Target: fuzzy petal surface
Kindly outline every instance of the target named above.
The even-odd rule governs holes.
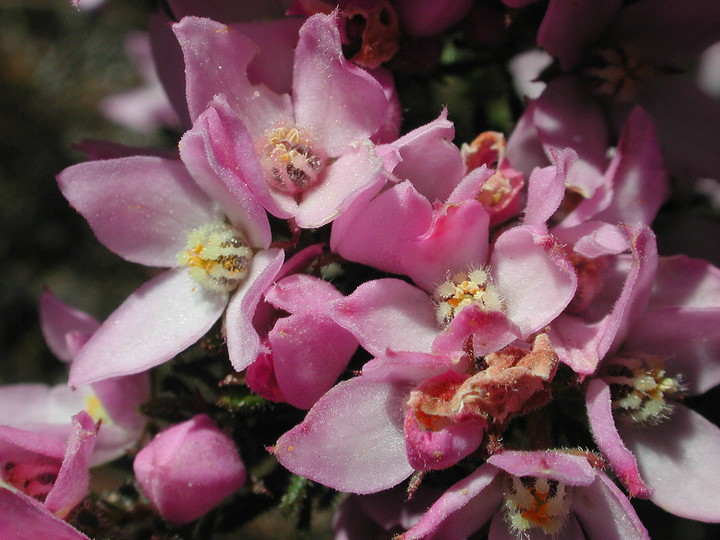
[[[150,156],[135,157],[86,162],[69,167],[59,174],[57,179],[61,190],[72,206],[86,218],[97,237],[109,249],[127,260],[151,266],[173,267],[177,265],[177,255],[186,245],[188,232],[204,224],[222,220],[220,211],[194,181],[181,162]]]
[[[128,297],[122,305],[114,311],[81,350],[72,365],[69,383],[74,386],[117,376],[140,373],[172,358],[200,339],[220,317],[227,303],[227,294],[207,290],[193,280],[184,269],[173,269],[156,277],[142,286]]]
[[[31,497],[0,487],[0,537],[16,540],[36,540],[40,538],[51,538],[55,540],[90,540],[89,538],[50,512]]]
[[[600,379],[593,379],[588,383],[586,398],[588,417],[595,441],[615,472],[626,487],[631,497],[639,496],[645,498],[653,491],[645,483],[640,476],[636,459],[624,444],[616,428],[612,412],[610,390],[609,385]]]
[[[720,429],[702,416],[681,404],[675,404],[670,418],[655,427],[619,426],[621,435],[638,460],[641,473],[654,490],[650,500],[671,513],[690,519],[709,522],[720,522],[720,499],[710,495],[720,491],[720,465],[717,458],[720,445]]]
[[[503,476],[496,467],[486,463],[470,475],[452,486],[433,504],[420,521],[400,538],[404,540],[462,540],[481,528],[501,507],[503,499]]]
[[[253,324],[253,317],[264,292],[271,284],[280,270],[284,259],[284,252],[277,248],[271,248],[257,253],[253,259],[249,275],[233,295],[228,305],[225,320],[224,330],[227,342],[229,356],[233,367],[240,372],[253,362],[262,350],[259,335]]]
[[[293,74],[293,101],[297,123],[312,133],[329,156],[338,156],[353,142],[369,138],[381,124],[388,106],[383,89],[374,77],[364,70],[345,60],[342,51],[336,14],[328,15],[317,14],[309,18],[300,30],[300,36],[296,50]]]
[[[340,325],[355,335],[362,347],[374,356],[382,355],[388,348],[398,351],[429,352],[433,341],[439,331],[433,302],[426,293],[404,281],[390,278],[365,282],[349,296],[334,303],[332,317]]]
[[[496,241],[490,262],[491,273],[500,296],[506,302],[506,314],[511,321],[517,325],[523,337],[542,328],[558,316],[570,301],[575,293],[577,278],[574,270],[564,254],[562,249],[551,236],[539,230],[521,226],[506,230]]]
[[[372,382],[360,376],[338,384],[321,398],[308,413],[304,421],[280,437],[274,449],[275,456],[282,465],[294,473],[341,491],[364,494],[377,492],[394,486],[409,476],[414,471],[407,460],[402,425],[402,409],[406,393],[394,385]]]

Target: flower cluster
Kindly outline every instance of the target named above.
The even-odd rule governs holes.
[[[682,76],[679,70],[720,38],[719,3],[699,0],[690,6],[664,0],[594,2],[345,0],[340,2],[295,0],[292,4],[170,1],[152,19],[150,39],[159,73],[146,106],[114,101],[120,121],[145,109],[143,130],[166,118],[182,126],[177,146],[169,151],[90,142],[83,145],[89,160],[67,168],[56,177],[61,192],[107,248],[130,262],[160,269],[101,323],[44,292],[40,316],[48,345],[69,367],[69,385],[0,387],[0,495],[2,537],[23,531],[71,539],[153,533],[155,538],[226,531],[274,505],[298,512],[306,524],[312,509],[343,497],[335,518],[335,538],[371,538],[380,533],[408,539],[462,539],[483,530],[492,538],[650,538],[629,499],[643,498],[680,517],[720,523],[720,502],[707,494],[720,490],[720,429],[682,402],[720,384],[720,269],[698,258],[659,255],[652,221],[676,188],[702,177],[720,179],[720,103]],[[517,109],[506,134],[472,124],[472,136],[457,144],[452,119],[488,106],[473,86],[465,110],[434,103],[428,119],[409,126],[408,81],[444,76],[483,61],[514,82],[521,96],[504,96]],[[91,468],[123,456],[132,457],[132,481],[109,495],[87,496]],[[131,531],[119,508],[135,520]],[[170,101],[159,102],[162,83]]]

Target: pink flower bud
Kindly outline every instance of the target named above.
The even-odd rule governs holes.
[[[246,479],[246,471],[233,441],[219,430],[207,415],[200,414],[187,421],[172,427],[160,433],[144,448],[137,455],[134,462],[134,471],[142,491],[166,519],[176,524],[183,524],[195,520],[213,508],[243,485]]]

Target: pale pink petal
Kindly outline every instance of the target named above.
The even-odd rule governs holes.
[[[720,311],[718,307],[701,309],[670,308],[646,313],[634,324],[625,342],[626,349],[658,354],[664,359],[668,373],[680,375],[689,395],[696,395],[704,393],[720,383]]]
[[[564,0],[551,0],[549,4],[538,33],[537,43],[553,56],[558,57],[564,70],[570,70],[575,67],[581,56],[586,45],[590,44],[600,38],[614,18],[622,3],[622,0],[602,0],[579,2],[568,2]]]
[[[571,509],[590,538],[606,540],[649,540],[649,535],[626,496],[619,489],[604,473],[598,472],[595,480],[591,485],[574,491]]]
[[[223,97],[217,95],[208,108],[196,121],[197,128],[203,135],[209,158],[231,192],[237,191],[241,200],[245,197],[245,189],[242,185],[246,185],[257,199],[260,204],[272,214],[283,219],[293,217],[297,211],[297,203],[290,194],[270,189],[266,174],[261,166],[255,145],[255,138]]]
[[[496,311],[485,311],[475,303],[464,308],[453,319],[448,327],[438,334],[432,345],[432,352],[446,354],[454,358],[463,354],[467,346],[467,338],[472,335],[473,353],[477,356],[481,356],[495,352],[516,340],[519,332],[515,326],[503,313]]]
[[[316,228],[331,222],[344,212],[351,204],[355,198],[367,192],[377,193],[385,182],[383,164],[382,160],[375,155],[374,148],[369,141],[364,141],[351,148],[347,149],[339,158],[323,170],[320,183],[313,186],[303,193],[295,218],[298,225],[303,228]]]
[[[5,461],[26,461],[39,455],[48,458],[59,461],[63,458],[66,446],[64,440],[43,432],[37,432],[0,425],[0,453]]]
[[[606,457],[614,471],[627,489],[631,497],[639,496],[645,498],[653,491],[643,482],[640,476],[636,459],[624,444],[618,433],[612,413],[610,390],[609,386],[601,379],[594,379],[589,382],[586,395],[588,416],[593,436],[602,453]]]
[[[657,505],[674,514],[691,519],[714,522],[720,521],[720,499],[709,495],[720,491],[720,464],[717,457],[720,446],[720,429],[697,413],[680,404],[675,404],[670,418],[658,425],[638,426],[619,426],[622,437],[637,458],[641,473],[647,479],[654,491],[650,499]]]
[[[650,116],[638,106],[632,110],[627,119],[617,147],[617,152],[608,168],[607,175],[612,187],[613,194],[610,206],[598,214],[593,219],[610,223],[640,223],[651,224],[661,205],[669,195],[669,182],[655,132],[654,124]]]
[[[281,464],[292,472],[338,490],[353,493],[372,493],[392,487],[408,477],[414,471],[407,461],[402,426],[402,408],[406,393],[393,385],[374,382],[359,377],[339,383],[313,406],[302,423],[280,437],[274,449],[275,456]]]
[[[72,417],[72,431],[68,441],[64,459],[56,480],[45,501],[45,506],[53,513],[59,517],[63,518],[84,498],[88,491],[90,478],[89,471],[90,459],[94,446],[98,428],[88,414],[83,411]]]
[[[539,80],[540,73],[551,64],[553,59],[548,53],[540,49],[532,49],[516,55],[508,61],[508,70],[512,76],[515,92],[522,98],[535,99],[540,96],[546,85],[544,81]]]
[[[297,314],[278,320],[268,337],[272,349],[276,380],[285,400],[292,405],[301,409],[308,409],[327,391],[333,386],[345,368],[358,346],[357,340],[348,332],[326,317],[314,314]]]
[[[453,190],[446,200],[446,204],[461,204],[467,200],[476,199],[486,181],[495,173],[495,170],[488,168],[485,164],[474,169],[464,176]]]
[[[489,223],[488,213],[478,201],[469,200],[460,205],[448,205],[435,212],[429,229],[419,238],[408,245],[400,254],[405,273],[421,288],[431,293],[450,276],[457,272],[465,272],[480,268],[485,265],[488,251]]]
[[[223,180],[231,177],[231,173],[222,169],[225,165],[217,160],[215,152],[218,142],[212,140],[211,128],[204,114],[197,119],[193,129],[185,133],[179,144],[181,157],[191,175],[207,194],[220,205],[224,213],[235,227],[241,230],[253,247],[267,248],[271,241],[271,232],[266,212],[245,183],[239,182],[228,183]],[[210,109],[207,114],[211,115],[214,111]]]
[[[467,369],[467,360],[455,363],[449,356],[424,353],[420,352],[396,351],[388,350],[387,352],[367,362],[362,369],[363,378],[377,382],[390,383],[405,387],[409,390],[413,387],[432,377],[446,372],[451,369],[461,373]]]
[[[498,469],[490,464],[484,464],[469,476],[453,485],[436,501],[419,522],[399,538],[403,540],[462,540],[478,530],[501,508],[503,497],[503,474],[498,475]]]
[[[553,235],[561,242],[572,246],[574,252],[584,257],[595,258],[605,255],[616,255],[627,251],[631,248],[626,234],[618,226],[603,222],[589,221],[570,228],[564,228],[560,230],[553,229]]]
[[[306,274],[292,274],[272,285],[265,293],[264,299],[276,308],[291,313],[304,313],[311,312],[322,313],[328,311],[328,304],[343,297],[341,293],[329,282]]]
[[[51,513],[43,506],[32,498],[21,493],[12,492],[6,488],[0,487],[0,537],[16,540],[36,540],[40,538],[52,538],[52,540],[90,540],[87,536],[78,531],[58,517]]]
[[[528,190],[525,216],[523,222],[529,225],[544,225],[557,210],[565,194],[565,182],[568,169],[577,159],[577,154],[569,148],[561,152],[557,150],[551,150],[554,164],[547,167],[534,169],[528,180]]]
[[[436,201],[444,202],[464,175],[464,163],[459,149],[451,142],[455,134],[454,124],[447,120],[447,108],[444,108],[439,117],[431,122],[412,131],[390,144],[399,150],[402,161],[392,171],[397,178],[410,181],[417,190],[432,203]],[[430,160],[426,158],[430,155],[434,157]]]
[[[48,346],[56,357],[66,362],[70,362],[77,352],[74,347],[70,348],[66,336],[71,333],[80,337],[83,341],[88,339],[97,329],[101,325],[94,317],[67,304],[58,299],[49,289],[44,289],[40,298],[40,322],[43,335]],[[71,343],[75,343],[74,339]]]
[[[513,167],[523,173],[527,178],[536,167],[543,167],[549,164],[549,159],[540,140],[538,130],[534,121],[537,100],[528,103],[523,113],[515,126],[513,131],[508,140],[506,149],[508,158]]]
[[[227,303],[227,294],[214,292],[204,288],[193,280],[185,269],[175,269],[166,272],[149,281],[128,297],[122,305],[114,311],[81,350],[72,365],[69,383],[75,386],[113,377],[143,372],[172,358],[200,339],[212,326],[222,313]]]
[[[572,76],[562,76],[552,80],[539,98],[534,102],[533,119],[543,145],[559,151],[570,146],[578,155],[581,161],[578,165],[583,165],[591,175],[605,170],[607,164],[606,153],[608,142],[608,130],[607,123],[597,103],[592,100],[580,83],[579,79]],[[508,152],[511,162],[515,165],[514,157]]]
[[[232,297],[228,305],[224,324],[224,328],[230,360],[233,366],[237,371],[241,371],[253,362],[262,350],[258,333],[253,324],[253,316],[264,292],[274,280],[282,265],[284,257],[284,252],[276,247],[258,252],[254,257],[249,274]]]
[[[680,255],[669,257],[660,257],[654,288],[648,310],[659,310],[665,308],[714,308],[720,305],[720,270],[705,260]]]
[[[375,356],[383,354],[388,348],[401,351],[429,352],[433,341],[439,331],[436,318],[434,305],[428,294],[402,280],[387,278],[364,283],[349,296],[332,304],[333,319],[357,338],[363,348]]]
[[[259,135],[280,120],[292,120],[292,107],[289,96],[277,94],[263,86],[251,84],[247,77],[248,64],[258,51],[257,45],[235,27],[228,26],[211,20],[194,17],[187,17],[172,27],[182,48],[185,60],[187,85],[186,90],[191,119],[194,121],[208,106],[216,94],[224,94],[233,110],[238,114],[253,135]]]
[[[81,163],[67,168],[57,176],[61,190],[72,206],[86,218],[99,240],[111,250],[129,261],[147,265],[171,267],[177,265],[177,255],[186,245],[188,232],[202,225],[223,219],[217,207],[196,184],[182,163],[149,156],[132,157]]]
[[[505,450],[494,454],[488,458],[487,462],[503,470],[512,475],[520,477],[527,476],[535,476],[553,479],[564,483],[569,486],[589,486],[595,479],[597,472],[583,456],[567,454],[561,451],[521,451]]]
[[[577,282],[575,271],[565,256],[563,250],[550,235],[544,234],[542,230],[536,230],[522,226],[505,231],[496,241],[490,263],[491,273],[498,291],[506,306],[506,313],[509,319],[518,326],[523,337],[542,328],[558,316],[570,301],[575,293]]]
[[[297,123],[309,131],[330,157],[340,156],[350,143],[371,137],[382,123],[388,105],[382,88],[375,78],[361,68],[346,61],[342,53],[336,14],[328,15],[317,14],[309,18],[300,30],[300,36],[295,54],[295,62],[293,74],[293,101]]]
[[[427,231],[432,221],[432,206],[414,187],[410,182],[402,182],[379,194],[354,216],[346,215],[340,216],[333,224],[331,236],[331,249],[350,261],[359,262],[388,272],[403,273],[402,252],[405,246]]]
[[[381,66],[369,71],[380,84],[383,89],[387,103],[387,109],[382,123],[370,139],[375,145],[385,144],[396,140],[399,136],[402,119],[402,106],[394,82],[392,72]]]

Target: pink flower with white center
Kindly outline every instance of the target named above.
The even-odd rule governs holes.
[[[245,381],[251,389],[269,400],[286,402],[301,409],[308,409],[328,390],[336,383],[358,346],[357,340],[347,331],[334,322],[327,312],[327,304],[342,297],[341,293],[325,280],[301,273],[322,253],[322,245],[313,245],[299,252],[285,263],[276,277],[277,282],[267,289],[255,315],[254,322],[260,333],[262,342],[266,350],[248,368]]]
[[[672,257],[659,259],[656,273],[638,280],[639,292],[621,297],[614,315],[619,320],[605,336],[610,345],[587,389],[587,404],[591,427],[597,443],[620,479],[631,493],[646,497],[667,511],[686,518],[709,522],[720,522],[720,504],[706,495],[720,488],[720,467],[716,458],[720,443],[720,428],[681,403],[683,397],[701,394],[720,383],[720,330],[720,270],[705,261],[683,257]]]
[[[112,378],[87,385],[72,388],[65,384],[50,387],[42,384],[19,384],[0,386],[0,425],[56,436],[64,441],[72,430],[71,417],[81,410],[86,411],[94,421],[101,424],[93,449],[91,465],[95,466],[115,459],[136,443],[145,426],[145,417],[138,412],[138,407],[150,398],[150,383],[148,374],[144,373],[124,377]],[[93,317],[60,301],[47,289],[41,296],[40,303],[41,326],[47,343],[59,359],[71,363],[79,351],[100,325]]]
[[[324,395],[311,409],[303,422],[280,437],[273,451],[280,463],[291,471],[339,490],[355,493],[373,493],[396,485],[413,472],[448,468],[478,449],[487,430],[499,437],[510,419],[542,407],[549,399],[549,384],[555,373],[557,359],[545,335],[540,334],[529,347],[511,346],[486,356],[487,367],[477,370],[470,369],[468,357],[454,363],[448,357],[419,353],[389,351],[366,364],[361,376],[340,383]]]
[[[133,465],[134,473],[143,492],[164,517],[175,524],[185,524],[202,516],[240,488],[245,482],[247,474],[234,442],[216,426],[208,416],[201,414],[161,432],[136,455]]]
[[[594,468],[585,456],[553,450],[533,452],[505,451],[491,456],[488,461],[469,476],[453,485],[430,508],[421,520],[407,532],[397,538],[404,540],[461,540],[473,534],[490,521],[489,540],[561,537],[568,540],[583,539],[611,540],[650,539],[648,534],[625,495],[617,488],[606,474]]]
[[[44,511],[64,519],[69,513],[86,495],[89,484],[89,467],[98,427],[86,412],[82,411],[72,417],[72,425],[66,442],[50,433],[30,431],[0,425],[0,487],[2,491],[9,490],[16,496],[22,498],[29,496],[43,503]]]
[[[180,144],[182,162],[151,156],[138,156],[87,162],[70,167],[58,176],[59,187],[69,201],[89,222],[97,237],[110,249],[128,260],[150,266],[171,267],[138,289],[106,320],[81,349],[71,367],[70,384],[78,385],[118,376],[139,373],[170,359],[194,343],[207,332],[228,307],[225,329],[231,361],[237,369],[243,369],[256,358],[260,348],[259,338],[252,324],[252,317],[262,292],[271,282],[282,264],[283,254],[279,249],[270,249],[270,228],[266,213],[247,189],[238,188],[229,192],[216,174],[206,152],[208,141],[198,123],[195,128],[185,134]]]
[[[187,96],[191,119],[207,131],[208,150],[230,193],[244,193],[248,188],[270,213],[281,218],[294,218],[299,227],[312,228],[329,223],[344,211],[356,197],[380,189],[384,181],[382,162],[376,155],[370,139],[383,125],[389,105],[381,85],[373,76],[343,59],[336,15],[315,15],[302,24],[295,53],[291,94],[277,94],[264,86],[252,84],[247,73],[248,64],[256,53],[256,45],[238,29],[205,19],[187,17],[174,27],[185,56],[187,79]]]

